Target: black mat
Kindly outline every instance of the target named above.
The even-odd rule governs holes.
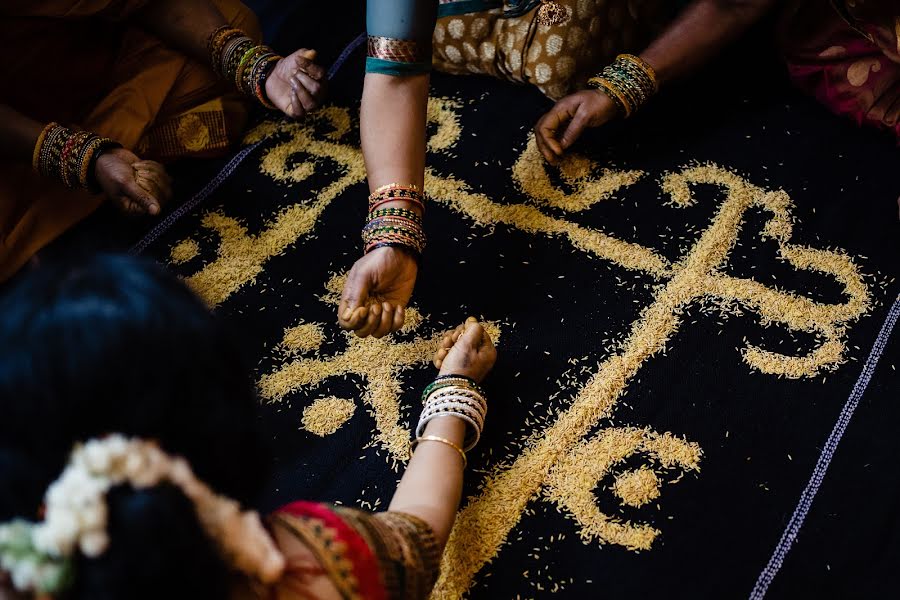
[[[721,62],[629,122],[590,133],[575,150],[582,157],[565,174],[528,159],[529,128],[548,105],[535,91],[484,79],[434,76],[432,144],[455,142],[429,152],[431,204],[426,215],[430,244],[412,303],[423,318],[392,340],[353,342],[338,330],[327,285],[359,256],[366,190],[359,171],[357,112],[361,56],[354,57],[335,83],[331,107],[304,123],[266,122],[247,141],[268,137],[200,210],[184,218],[147,251],[184,276],[244,333],[248,352],[257,357],[265,420],[279,453],[267,509],[297,498],[328,500],[369,508],[386,507],[404,454],[400,436],[418,418],[418,392],[432,376],[429,339],[474,313],[499,329],[500,361],[487,383],[491,406],[484,441],[470,456],[461,532],[452,541],[438,597],[511,598],[518,597],[747,597],[776,547],[897,293],[898,152],[892,141],[841,122],[791,91],[752,60]],[[895,336],[884,353],[800,534],[767,597],[866,597],[898,589],[900,478],[896,442],[899,348]],[[695,204],[676,205],[661,183],[666,175],[729,178],[757,186],[728,200],[719,185],[693,184]],[[315,404],[326,421],[355,406],[352,417],[334,433],[316,436],[303,425],[303,410]],[[603,169],[644,172],[640,178],[600,199]],[[714,230],[738,243],[723,260],[704,259],[704,244]],[[583,436],[568,426],[592,386],[599,390]],[[818,352],[823,364],[774,360],[768,352],[800,357]],[[659,496],[636,508],[629,489],[652,494],[657,480]],[[797,378],[759,371],[762,365],[790,370]],[[542,178],[559,194],[541,198]],[[542,447],[551,462],[531,462]],[[705,283],[687,283],[692,268]],[[490,536],[509,532],[501,546]],[[828,352],[845,360],[831,365]]]

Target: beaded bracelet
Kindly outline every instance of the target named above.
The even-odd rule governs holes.
[[[451,387],[453,388],[440,390],[433,393],[426,404],[431,403],[440,403],[448,401],[462,402],[470,405],[486,416],[487,411],[487,404],[483,396],[467,389],[456,387]]]
[[[394,201],[405,201],[415,204],[423,213],[425,208],[424,200],[425,196],[415,184],[404,184],[392,183],[380,187],[370,194],[369,199],[369,213],[375,210],[382,205]]]
[[[465,387],[479,394],[484,395],[482,388],[472,379],[464,375],[450,374],[438,376],[434,381],[427,386],[423,392],[422,399],[423,403],[434,390],[450,385],[457,385]]]
[[[465,446],[466,452],[476,445],[480,438],[487,412],[487,403],[479,388],[471,379],[461,376],[450,375],[441,377],[427,386],[423,395],[424,405],[416,430],[417,437],[422,435],[428,422],[436,418],[450,416],[461,419],[468,424]]]
[[[278,108],[269,100],[265,92],[265,82],[277,62],[283,58],[267,46],[256,43],[241,30],[226,25],[215,30],[208,39],[207,46],[213,70],[222,78],[232,82],[244,94],[254,98],[263,106],[270,109]]]
[[[90,132],[73,130],[53,122],[43,128],[37,139],[32,156],[32,166],[35,172],[43,176],[57,179],[70,188],[81,187],[95,192],[100,190],[92,178],[97,159],[105,150],[122,147],[118,143]]]
[[[412,252],[417,259],[421,257],[426,244],[426,240],[421,215],[413,210],[402,208],[378,208],[386,203],[398,200],[410,201],[424,211],[424,196],[417,186],[413,184],[402,185],[397,183],[392,183],[376,189],[369,197],[369,211],[366,224],[362,231],[362,236],[365,254],[382,247],[404,248]]]
[[[434,419],[444,417],[452,417],[460,419],[464,421],[470,426],[467,430],[466,438],[464,443],[463,450],[468,452],[475,447],[480,439],[481,430],[478,424],[472,417],[457,410],[447,408],[445,409],[440,409],[422,418],[419,422],[416,432],[416,436],[420,437],[429,422]]]
[[[588,80],[588,86],[608,96],[619,111],[627,118],[647,102],[658,90],[658,84],[655,72],[651,66],[639,57],[629,54],[620,54],[614,62],[603,69],[600,74]]]

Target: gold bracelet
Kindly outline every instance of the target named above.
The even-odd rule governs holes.
[[[653,84],[653,92],[658,92],[658,79],[654,68],[644,60],[638,56],[631,54],[620,54],[616,59],[623,59],[628,61],[635,65],[643,71]]]
[[[465,452],[457,445],[451,441],[445,438],[433,435],[425,435],[414,440],[411,444],[411,451],[414,451],[420,442],[425,441],[435,441],[446,445],[454,449],[460,456],[463,462],[463,469],[465,469],[467,465],[467,460]]]
[[[55,122],[51,122],[44,127],[40,133],[35,144],[33,152],[32,165],[34,171],[39,173],[39,159],[42,148],[47,135],[53,128],[59,125]]]

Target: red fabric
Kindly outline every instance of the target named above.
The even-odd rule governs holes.
[[[387,593],[381,579],[378,561],[374,554],[365,541],[354,529],[349,526],[326,504],[298,501],[284,506],[277,511],[301,518],[307,518],[320,520],[328,527],[337,532],[337,540],[345,544],[346,548],[346,558],[353,564],[353,573],[357,580],[360,594],[364,598],[374,600],[387,600]]]
[[[898,8],[883,0],[874,0],[866,5],[870,13],[851,9],[851,21],[845,20],[829,3],[818,0],[796,0],[785,13],[781,26],[781,41],[791,79],[798,87],[810,94],[836,114],[851,118],[859,125],[872,126],[890,131],[900,140],[900,15],[894,15]]]

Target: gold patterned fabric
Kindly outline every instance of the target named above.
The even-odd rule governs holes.
[[[427,60],[428,56],[420,44],[413,40],[406,40],[375,36],[368,36],[368,57],[394,62],[407,63],[419,63]]]
[[[433,38],[433,65],[435,69],[454,74],[484,74],[519,83],[533,84],[550,98],[557,99],[585,86],[586,80],[621,52],[639,52],[662,27],[671,10],[670,4],[657,0],[554,0],[567,13],[564,22],[556,25],[544,25],[539,22],[537,8],[519,17],[503,18],[503,9],[499,8],[439,18]]]
[[[4,0],[0,5],[0,47],[18,58],[0,63],[1,80],[16,84],[0,86],[0,103],[42,123],[54,121],[92,131],[115,140],[147,160],[222,155],[229,143],[238,141],[247,118],[247,102],[214,76],[211,70],[131,23],[130,19],[148,0]],[[0,160],[0,282],[10,277],[37,251],[98,208],[104,200],[103,196],[69,188],[31,173],[29,161]],[[230,23],[256,37],[260,36],[256,16],[238,0],[211,0]],[[46,76],[47,65],[54,65],[53,77]]]
[[[425,522],[409,514],[394,512],[385,512],[372,514],[352,509],[338,508],[337,511],[351,527],[365,539],[378,560],[389,598],[404,599],[419,599],[427,597],[437,579],[441,555],[432,531]]]
[[[426,523],[415,516],[396,512],[370,513],[353,509],[306,502],[296,502],[281,509],[270,517],[270,524],[290,533],[312,554],[313,561],[288,557],[288,568],[281,586],[312,590],[315,576],[325,576],[343,598],[350,600],[421,600],[428,596],[437,579],[441,556],[434,534]]]

